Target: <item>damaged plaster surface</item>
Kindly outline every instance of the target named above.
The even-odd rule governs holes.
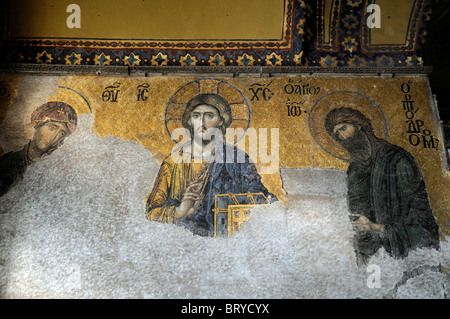
[[[78,130],[54,153],[29,167],[22,181],[0,199],[0,294],[2,298],[440,298],[449,298],[450,245],[446,237],[439,250],[418,249],[402,260],[393,259],[381,250],[369,260],[369,265],[357,266],[352,241],[353,233],[348,216],[345,172],[338,170],[301,169],[284,169],[281,173],[287,196],[287,204],[275,203],[268,207],[255,208],[241,231],[228,238],[206,238],[193,235],[185,229],[169,224],[150,222],[145,219],[145,198],[158,173],[159,165],[148,150],[137,143],[110,136],[99,138],[92,131],[93,115],[80,114]],[[379,280],[374,284],[370,280],[374,268],[379,270]]]

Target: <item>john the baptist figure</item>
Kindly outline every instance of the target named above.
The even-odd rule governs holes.
[[[325,127],[328,133],[343,147],[349,152],[351,162],[347,170],[348,182],[348,201],[353,221],[353,227],[356,232],[355,237],[355,248],[359,262],[363,264],[380,248],[384,248],[390,255],[396,258],[402,258],[407,256],[411,250],[420,247],[427,247],[439,249],[439,241],[438,226],[432,213],[426,188],[420,168],[415,159],[410,153],[400,147],[375,136],[371,122],[364,114],[352,108],[342,107],[330,111],[325,120]]]

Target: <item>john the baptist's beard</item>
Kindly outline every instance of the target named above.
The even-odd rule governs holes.
[[[359,129],[356,129],[353,135],[346,139],[338,139],[341,145],[349,152],[350,156],[354,158],[367,159],[371,156],[371,145],[369,140],[367,136],[364,132]]]

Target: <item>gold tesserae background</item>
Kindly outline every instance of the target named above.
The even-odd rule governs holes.
[[[443,139],[437,114],[432,106],[432,98],[426,76],[399,76],[395,77],[373,76],[285,76],[265,78],[256,78],[168,76],[132,77],[86,76],[61,77],[55,94],[48,97],[48,101],[63,101],[74,107],[78,114],[94,114],[93,131],[100,137],[111,135],[126,140],[139,142],[160,162],[171,153],[176,144],[170,135],[174,128],[181,127],[180,118],[186,102],[196,94],[208,92],[220,94],[230,102],[234,121],[231,127],[242,130],[245,134],[237,145],[249,153],[255,162],[260,173],[271,164],[261,162],[260,154],[250,151],[250,140],[268,155],[277,155],[277,169],[261,176],[266,187],[287,205],[286,194],[282,184],[280,169],[297,168],[334,169],[345,171],[349,164],[348,155],[330,139],[323,126],[324,116],[333,108],[344,106],[356,108],[365,114],[372,122],[376,135],[409,151],[421,166],[433,211],[439,225],[447,225],[450,221],[449,213],[450,177],[447,169]],[[10,94],[1,101],[0,120],[5,120],[7,112],[14,112],[14,98],[21,79],[21,75],[9,75]],[[252,140],[254,133],[260,135],[267,131],[267,141]],[[278,138],[276,145],[271,143],[271,138]],[[40,106],[31,104],[33,108]]]

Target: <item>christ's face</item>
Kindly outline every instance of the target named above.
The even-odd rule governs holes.
[[[207,105],[199,105],[191,112],[189,122],[192,127],[193,132],[196,137],[203,139],[205,133],[208,129],[215,128],[219,128],[222,124],[222,120],[217,109],[211,106]]]
[[[59,122],[49,121],[44,124],[36,129],[33,141],[34,144],[37,149],[42,152],[47,152],[52,148],[65,137],[69,134],[69,132],[65,124]]]

